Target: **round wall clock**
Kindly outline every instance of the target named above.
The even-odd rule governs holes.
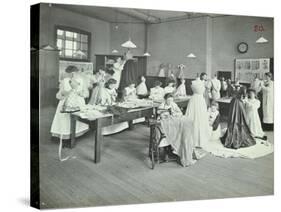
[[[248,44],[244,42],[242,42],[238,44],[237,48],[240,53],[246,53],[248,50]]]

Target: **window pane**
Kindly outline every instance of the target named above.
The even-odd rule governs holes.
[[[82,47],[81,46],[80,42],[73,42],[73,48],[74,50],[78,50]]]
[[[61,58],[62,57],[65,57],[65,50],[61,50],[59,54]]]
[[[81,39],[81,35],[78,33],[74,33],[74,40],[76,41],[80,41]]]
[[[87,51],[83,51],[84,54],[86,54],[82,56],[83,59],[87,59],[88,58],[88,54]]]
[[[62,36],[64,32],[63,30],[58,29],[57,31],[57,35],[61,35]]]
[[[86,35],[81,34],[81,41],[84,42],[88,42],[88,36]]]
[[[62,39],[57,39],[57,45],[58,49],[61,49],[62,47]]]
[[[73,32],[66,31],[66,36],[67,38],[71,38],[72,40],[73,36]]]
[[[66,49],[65,52],[65,56],[68,57],[72,57],[73,53],[73,51],[71,50]]]
[[[65,43],[65,48],[68,49],[72,49],[73,47],[73,41],[70,41],[66,40]]]
[[[87,50],[88,48],[88,44],[84,43],[82,43],[82,44],[81,50]]]

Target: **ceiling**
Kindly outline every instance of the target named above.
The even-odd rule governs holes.
[[[153,24],[173,21],[186,19],[191,18],[205,17],[206,16],[212,17],[225,16],[220,14],[200,13],[189,12],[167,11],[154,10],[142,9],[138,9],[110,7],[85,6],[79,5],[54,4],[53,4],[53,7],[56,7],[64,9],[91,17],[103,20],[109,22],[114,23],[118,22],[119,23],[146,23]]]

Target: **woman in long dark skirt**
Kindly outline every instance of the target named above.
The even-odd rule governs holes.
[[[245,94],[245,89],[241,88],[239,92],[232,100],[230,104],[227,130],[225,134],[221,139],[222,144],[227,148],[238,149],[240,148],[252,146],[256,144],[255,140],[251,134],[249,127],[246,120],[246,113],[244,107],[243,99]]]

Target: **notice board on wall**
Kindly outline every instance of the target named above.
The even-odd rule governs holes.
[[[79,71],[90,72],[92,73],[93,71],[93,63],[91,62],[82,62],[72,61],[68,61],[60,60],[59,63],[59,79],[61,79],[62,74],[63,74],[68,66],[73,65],[71,66],[75,66],[77,67]]]
[[[270,72],[271,69],[269,68],[271,67],[270,62],[270,58],[260,58],[256,59],[235,59],[235,80],[237,79],[242,83],[251,83],[256,77],[263,78],[263,77],[266,72]]]

